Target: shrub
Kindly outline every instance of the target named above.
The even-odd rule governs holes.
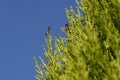
[[[71,6],[70,10],[66,9],[66,13],[69,25],[69,32],[65,30],[63,26],[62,30],[65,34],[67,37],[65,38],[60,36],[57,38],[50,35],[48,35],[48,39],[46,39],[47,47],[47,49],[43,48],[46,59],[46,63],[41,57],[40,59],[41,63],[40,66],[36,59],[34,57],[36,70],[37,71],[36,80],[120,80],[120,1],[118,0],[82,0],[78,1],[76,0],[77,6],[77,12],[74,11]],[[52,41],[54,41],[54,44],[52,44]]]

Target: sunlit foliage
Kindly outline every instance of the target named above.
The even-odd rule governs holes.
[[[40,65],[34,57],[37,75],[35,76],[36,80],[120,80],[120,1],[118,0],[82,0],[78,1],[76,0],[77,6],[77,12],[75,12],[72,8],[68,9],[70,10],[66,9],[66,13],[68,21],[69,27],[69,31],[66,31],[64,26],[62,29],[63,33],[68,37],[65,38],[60,36],[57,38],[50,35],[48,35],[48,39],[46,39],[47,47],[47,49],[43,47],[44,51],[44,54],[46,58],[45,62],[41,57],[40,59],[41,63]],[[51,44],[53,40],[54,44]]]

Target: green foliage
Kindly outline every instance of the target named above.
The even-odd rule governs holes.
[[[67,18],[70,25],[70,31],[66,32],[64,28],[62,29],[65,34],[68,38],[64,38],[59,36],[59,38],[53,37],[49,35],[47,40],[46,38],[46,42],[47,44],[47,49],[44,48],[44,52],[46,59],[46,63],[41,57],[40,59],[41,63],[39,66],[39,64],[36,59],[37,58],[34,58],[37,75],[36,76],[36,80],[120,80],[120,1],[118,0],[80,0],[80,2],[76,0],[77,6],[77,14],[71,7],[70,10],[66,9]],[[54,41],[54,44],[52,44],[52,41]]]

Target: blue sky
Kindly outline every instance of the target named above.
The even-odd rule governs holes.
[[[34,65],[33,56],[37,57],[38,56],[43,56],[43,53],[42,44],[46,44],[45,43],[44,39],[46,38],[45,33],[46,28],[49,26],[51,26],[52,35],[55,35],[59,33],[60,31],[60,27],[62,27],[67,21],[65,12],[65,8],[69,8],[71,6],[75,7],[76,4],[74,0],[0,0],[0,80],[35,80],[34,76],[36,74]]]

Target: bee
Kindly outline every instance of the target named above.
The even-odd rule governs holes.
[[[48,27],[45,33],[45,35],[50,35],[50,27]]]
[[[64,28],[65,26],[65,30],[68,34],[70,32],[70,28],[68,24],[65,24]]]

